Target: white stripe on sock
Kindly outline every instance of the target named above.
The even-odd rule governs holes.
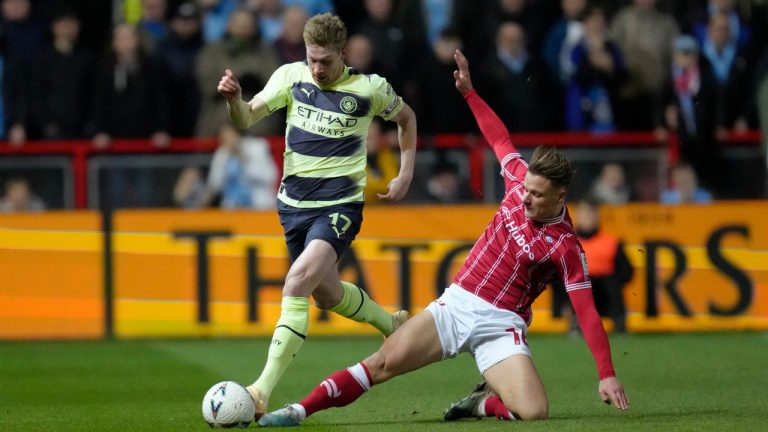
[[[364,367],[359,363],[347,369],[359,385],[366,391],[370,390],[371,384],[366,373]]]

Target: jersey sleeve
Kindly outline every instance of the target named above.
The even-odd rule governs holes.
[[[527,171],[527,165],[519,152],[512,142],[508,130],[502,121],[473,88],[463,95],[470,108],[485,139],[493,149],[501,166],[501,173],[508,188],[513,181],[521,182]]]
[[[272,75],[263,89],[255,96],[260,98],[265,103],[269,109],[270,113],[287,106],[290,100],[291,94],[291,88],[294,82],[298,80],[294,64],[286,64],[278,68]]]
[[[599,315],[596,310],[587,265],[586,256],[579,242],[572,236],[558,250],[564,252],[559,256],[561,278],[570,299],[579,324],[587,344],[596,362],[600,379],[615,375],[611,357],[609,342]]]
[[[388,121],[395,117],[402,109],[404,105],[402,98],[396,94],[392,87],[384,77],[373,74],[367,76],[370,81],[371,95],[371,106],[372,114],[380,117]]]
[[[570,237],[559,250],[563,251],[559,258],[559,269],[563,284],[567,292],[583,289],[592,289],[589,277],[586,255],[580,244],[575,237]]]
[[[611,356],[610,347],[607,335],[603,327],[601,319],[595,308],[593,295],[591,290],[574,290],[568,292],[580,329],[597,365],[598,373],[600,379],[615,376],[615,372]]]

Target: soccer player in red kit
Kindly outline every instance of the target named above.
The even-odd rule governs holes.
[[[503,419],[535,420],[548,418],[548,400],[541,380],[536,370],[527,344],[526,333],[532,318],[531,305],[549,282],[559,278],[565,285],[587,344],[597,365],[599,380],[598,392],[603,401],[621,410],[628,410],[628,398],[614,371],[608,339],[594,305],[584,252],[576,237],[565,203],[572,172],[568,160],[552,148],[538,148],[528,164],[521,158],[502,122],[473,89],[467,59],[458,51],[454,55],[458,68],[454,73],[456,87],[468,103],[484,136],[500,161],[506,189],[504,198],[492,221],[475,244],[450,287],[424,311],[407,321],[385,341],[380,350],[354,366],[334,373],[321,383],[302,401],[265,415],[259,421],[259,426],[294,426],[319,410],[350,404],[373,386],[432,363],[467,352],[472,354],[485,380],[475,391],[451,407],[445,415],[446,421],[469,417],[495,417]]]

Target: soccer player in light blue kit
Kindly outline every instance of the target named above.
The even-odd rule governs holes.
[[[327,13],[312,17],[303,29],[308,60],[280,66],[274,73],[262,91],[249,102],[243,101],[241,87],[233,72],[228,68],[218,84],[218,91],[227,99],[230,118],[238,128],[247,128],[279,109],[287,106],[286,148],[284,154],[284,173],[278,193],[278,211],[292,262],[285,281],[280,316],[273,335],[266,364],[260,377],[247,389],[256,402],[256,419],[266,412],[268,400],[274,388],[303,343],[308,327],[309,295],[313,297],[316,305],[359,322],[368,322],[387,337],[409,317],[405,310],[390,314],[370,299],[364,291],[349,282],[341,281],[336,264],[360,229],[366,180],[366,137],[368,128],[374,116],[396,122],[401,153],[399,174],[390,182],[387,193],[378,195],[381,200],[399,201],[406,195],[413,175],[417,134],[415,113],[393,90],[385,78],[375,75],[364,75],[345,65],[347,31],[343,22],[337,16]]]

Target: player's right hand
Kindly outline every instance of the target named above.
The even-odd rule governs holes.
[[[218,92],[224,96],[229,103],[233,103],[241,98],[241,87],[238,80],[230,69],[226,69],[225,72],[220,81],[217,88]]]
[[[455,80],[455,85],[458,91],[463,95],[472,89],[472,84],[469,71],[468,61],[462,52],[458,48],[454,54],[454,59],[459,69],[454,71],[453,75]]]
[[[601,398],[606,404],[612,404],[618,409],[624,411],[629,409],[629,401],[625,393],[623,386],[615,376],[605,378],[600,381],[598,391]]]

